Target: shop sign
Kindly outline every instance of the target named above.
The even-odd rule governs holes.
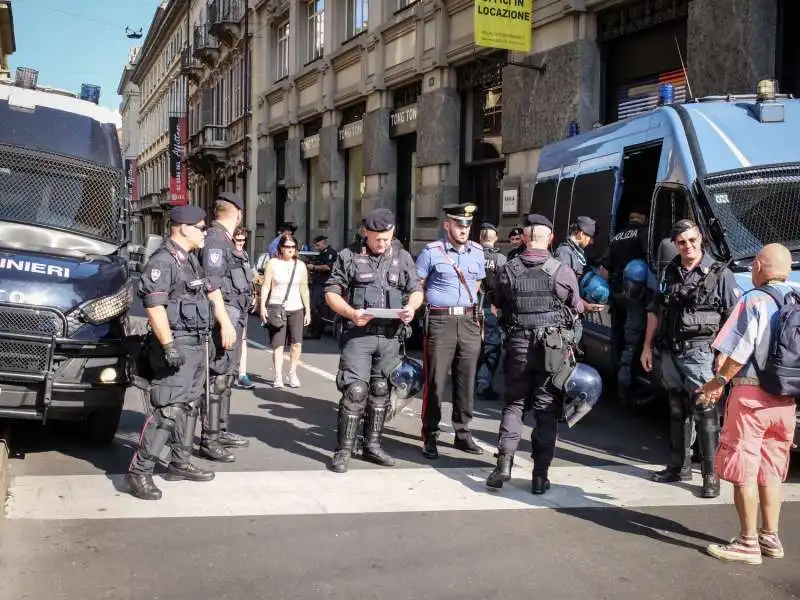
[[[502,194],[502,210],[503,214],[519,214],[519,203],[518,201],[519,193],[518,189],[514,188],[512,189],[503,189]]]
[[[396,136],[402,135],[416,131],[417,123],[417,103],[393,111],[390,116],[390,136]]]
[[[348,148],[363,145],[363,119],[342,126],[339,130],[338,134],[339,138],[339,144],[340,148]]]
[[[320,145],[320,136],[318,132],[301,140],[301,148],[303,159],[308,159],[313,158],[319,155]]]
[[[475,42],[477,46],[521,52],[527,54],[531,52],[532,44],[532,20],[533,0],[474,0],[474,28]]]

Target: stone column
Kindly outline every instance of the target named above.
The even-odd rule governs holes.
[[[755,93],[757,80],[775,77],[775,65],[777,30],[777,0],[694,0],[689,3],[687,29],[687,67],[692,92],[696,96]]]
[[[364,118],[363,137],[365,192],[362,201],[362,217],[378,207],[386,207],[396,211],[396,173],[397,163],[395,146],[390,137],[390,93],[376,92],[367,98],[367,112]]]
[[[306,188],[307,184],[306,179],[305,165],[302,157],[301,146],[301,138],[302,132],[300,126],[292,126],[286,145],[286,160],[285,183],[287,191],[287,199],[285,211],[285,220],[294,223],[297,227],[296,235],[304,236],[306,225],[306,209],[307,197]]]
[[[442,220],[442,205],[459,202],[460,145],[461,141],[461,98],[455,86],[455,73],[448,69],[440,69],[425,75],[422,95],[417,98],[417,147],[416,162],[419,169],[415,202],[415,221],[412,225],[414,241],[424,243],[438,238],[441,234],[439,225]]]
[[[257,235],[261,235],[263,239],[254,242],[253,255],[255,257],[264,250],[271,240],[271,236],[275,229],[274,217],[275,213],[277,185],[276,174],[276,153],[269,137],[264,136],[259,139],[258,156],[256,165],[257,195],[260,199],[263,193],[264,202],[258,202],[255,212],[255,226],[253,230]],[[259,233],[259,226],[263,227]]]
[[[328,111],[323,116],[323,126],[320,132],[320,144],[319,165],[322,188],[321,202],[318,211],[318,220],[328,222],[325,232],[329,237],[329,242],[334,248],[341,249],[348,245],[344,237],[344,231],[345,201],[344,197],[346,173],[344,155],[339,151],[338,142],[339,118],[337,111]]]

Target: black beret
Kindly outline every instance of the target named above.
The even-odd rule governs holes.
[[[518,227],[513,227],[515,228],[512,228],[509,234],[509,237],[521,235],[524,233],[522,228]]]
[[[218,194],[217,199],[218,201],[222,201],[230,203],[240,210],[243,210],[244,206],[242,201],[239,196],[232,192],[222,192]]]
[[[526,216],[526,224],[532,226],[541,225],[553,229],[553,224],[548,218],[543,215],[535,213],[532,213]]]
[[[323,240],[327,240],[328,238],[328,236],[324,235],[318,235],[320,236],[316,236],[313,240],[313,243],[317,243]]]
[[[584,216],[578,216],[574,224],[583,232],[590,237],[594,237],[596,230],[596,221],[590,217]]]
[[[395,224],[395,218],[393,212],[387,208],[377,208],[367,215],[364,220],[364,226],[367,230],[375,232],[384,232],[393,228]]]
[[[497,229],[493,224],[486,222],[485,222],[481,224],[480,229],[482,230],[486,230],[497,231]]]
[[[169,215],[170,220],[172,225],[180,225],[185,224],[190,225],[194,225],[203,221],[206,219],[206,213],[202,208],[192,205],[185,205],[172,208]]]

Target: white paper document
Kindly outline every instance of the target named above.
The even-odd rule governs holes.
[[[399,319],[400,315],[401,309],[387,309],[372,308],[364,310],[365,314],[369,314],[375,318],[386,319]]]

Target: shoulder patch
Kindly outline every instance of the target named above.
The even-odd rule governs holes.
[[[160,269],[154,268],[150,270],[150,278],[153,282],[157,282],[160,278],[161,274],[162,273]]]
[[[217,248],[209,250],[209,259],[211,264],[217,266],[221,265],[223,251],[220,249],[215,249]]]

